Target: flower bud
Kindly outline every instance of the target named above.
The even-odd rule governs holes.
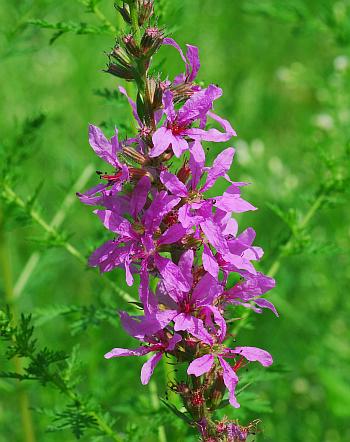
[[[216,378],[211,389],[208,395],[210,408],[215,409],[219,406],[226,390],[225,384],[224,383],[222,374],[219,373],[221,372],[216,372]]]
[[[143,25],[151,18],[154,13],[154,4],[153,0],[137,0],[138,22],[139,26]],[[121,15],[125,22],[129,24],[132,22],[131,18],[129,2],[125,1],[121,7],[115,3],[115,7]]]
[[[106,72],[129,81],[134,80],[136,73],[134,68],[128,55],[124,49],[119,46],[121,45],[116,45],[113,49],[109,56],[110,60],[112,58],[117,62],[115,63],[109,62]]]
[[[173,99],[174,103],[179,103],[188,100],[194,93],[200,89],[198,86],[195,86],[191,83],[187,83],[185,82],[171,87],[171,90],[173,94]]]
[[[113,58],[121,65],[125,67],[130,67],[131,65],[131,60],[130,58],[124,49],[118,44],[117,44],[109,55]]]
[[[155,111],[161,108],[162,106],[162,101],[163,91],[160,80],[157,80],[153,78],[148,78],[147,81],[148,88],[149,94],[149,98],[151,102],[153,111]]]
[[[163,42],[164,36],[164,32],[156,27],[147,28],[144,33],[141,40],[141,50],[144,56],[150,58],[161,46]]]
[[[179,170],[177,173],[177,176],[180,181],[185,184],[190,176],[191,172],[191,170],[188,164],[188,161],[185,161],[183,165]]]
[[[122,40],[125,46],[125,48],[128,54],[132,57],[140,57],[141,53],[140,49],[136,42],[135,38],[130,34],[123,36]]]
[[[129,5],[128,6],[124,1],[122,6],[117,5],[117,3],[114,4],[115,7],[119,12],[126,23],[131,24],[131,19]]]
[[[153,0],[138,0],[138,4],[139,18],[138,17],[139,25],[141,26],[145,23],[151,18],[154,13],[154,4]]]
[[[128,158],[136,162],[141,165],[145,165],[147,162],[147,158],[142,154],[133,148],[128,146],[124,146],[126,147],[123,147],[123,154]]]

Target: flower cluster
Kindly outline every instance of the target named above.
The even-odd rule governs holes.
[[[265,366],[272,365],[272,356],[260,348],[239,346],[230,348],[225,345],[225,340],[230,338],[227,320],[229,307],[240,305],[260,313],[264,307],[277,313],[273,305],[262,296],[275,285],[274,280],[255,270],[253,263],[263,257],[262,249],[253,245],[255,231],[249,228],[240,233],[234,214],[257,209],[241,197],[241,190],[247,183],[233,181],[228,174],[236,151],[231,147],[222,150],[211,165],[207,163],[203,144],[227,142],[236,134],[230,123],[213,112],[215,101],[222,96],[222,90],[213,84],[203,88],[195,83],[200,64],[197,48],[188,44],[186,55],[172,38],[164,38],[164,31],[149,26],[138,41],[133,34],[124,36],[112,51],[113,60],[106,71],[136,83],[139,89],[137,104],[126,94],[125,88],[119,88],[131,105],[139,133],[133,138],[119,140],[117,129],[111,139],[107,139],[98,127],[91,125],[89,129],[89,142],[94,152],[110,166],[110,174],[100,174],[101,181],[97,186],[78,196],[83,203],[99,207],[94,212],[111,234],[111,239],[99,247],[90,257],[89,264],[106,273],[117,267],[124,267],[128,286],[133,286],[136,275],[139,275],[139,298],[144,314],[134,317],[125,312],[119,312],[124,329],[141,344],[135,349],[114,348],[106,354],[106,358],[150,355],[141,372],[141,383],[147,385],[156,366],[165,354],[170,354],[180,363],[187,363],[187,379],[172,386],[181,398],[204,440],[246,440],[245,432],[233,423],[224,425],[211,420],[210,415],[220,404],[227,388],[232,407],[240,407],[235,395],[239,369],[250,362],[256,361]],[[172,80],[149,77],[147,73],[151,58],[161,45],[170,45],[178,51],[185,64],[185,71]],[[153,13],[152,1],[142,1],[134,4],[139,16]],[[219,179],[227,183],[226,191],[214,197],[208,197],[207,193]],[[123,5],[120,11],[128,23],[133,12],[131,2]],[[233,272],[238,276],[236,284],[229,284],[229,276]]]

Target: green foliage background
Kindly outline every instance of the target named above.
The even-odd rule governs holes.
[[[231,176],[238,181],[252,182],[244,195],[261,210],[240,216],[241,228],[250,224],[257,230],[257,243],[266,250],[260,269],[275,272],[278,285],[270,297],[280,311],[280,320],[269,313],[245,317],[234,328],[241,345],[257,345],[272,352],[276,367],[265,372],[251,370],[242,377],[241,409],[224,411],[246,423],[259,417],[263,423],[255,441],[332,442],[350,440],[349,297],[350,262],[349,258],[350,44],[350,2],[329,0],[183,0],[175,2],[156,0],[161,24],[166,24],[180,44],[190,43],[199,46],[202,64],[200,80],[219,84],[225,91],[216,111],[230,120],[240,136],[232,144],[238,149]],[[1,264],[0,296],[3,313],[8,303],[18,323],[20,312],[32,313],[37,349],[63,350],[70,359],[54,360],[47,379],[20,382],[7,377],[5,372],[22,373],[31,361],[29,353],[8,361],[6,356],[7,340],[0,344],[0,441],[74,441],[72,430],[85,441],[112,441],[96,422],[96,412],[125,441],[194,441],[196,437],[158,401],[173,370],[171,364],[159,368],[150,389],[139,384],[140,359],[103,360],[103,354],[113,347],[135,345],[119,327],[116,310],[127,307],[119,293],[136,294],[126,286],[122,270],[103,277],[85,266],[85,258],[107,235],[89,209],[74,200],[74,192],[88,187],[97,181],[93,171],[102,167],[87,144],[87,123],[102,124],[108,132],[114,124],[131,134],[130,111],[118,95],[111,95],[119,81],[103,73],[107,52],[115,41],[106,17],[115,28],[121,26],[111,0],[17,0],[0,0],[0,99],[2,110],[0,122],[1,171],[0,232]],[[163,72],[173,74],[184,68],[174,49],[162,48],[157,58]],[[53,378],[66,381],[70,393],[54,384]],[[218,146],[211,146],[209,159],[218,153]]]

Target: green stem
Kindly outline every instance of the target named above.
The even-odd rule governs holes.
[[[159,401],[157,385],[156,381],[152,380],[149,385],[150,393],[151,403],[155,412],[159,411],[160,405],[160,401]],[[165,429],[163,425],[158,426],[158,438],[159,442],[167,442],[167,439]]]
[[[3,193],[6,199],[11,202],[15,204],[31,217],[31,219],[44,229],[47,233],[55,238],[60,238],[60,236],[56,229],[46,222],[37,211],[27,206],[26,202],[16,194],[12,188],[5,184],[3,187]],[[103,280],[112,290],[126,302],[135,302],[135,299],[119,287],[108,278],[104,276]],[[86,266],[86,257],[78,250],[72,244],[65,240],[61,245],[67,252],[73,256],[80,262]]]
[[[113,25],[106,17],[101,11],[98,7],[99,6],[94,6],[93,9],[94,14],[95,14],[100,21],[108,28],[113,35],[114,35],[117,33],[117,29]]]
[[[60,227],[64,220],[69,210],[72,205],[76,200],[75,191],[84,187],[94,172],[94,168],[92,164],[89,164],[84,170],[81,175],[78,179],[74,184],[66,196],[61,206],[54,216],[50,223],[50,227],[56,229]],[[21,294],[29,279],[39,262],[40,258],[40,252],[34,252],[28,259],[20,275],[17,279],[17,281],[14,287],[14,298],[18,298]]]
[[[299,231],[304,230],[314,217],[319,209],[322,205],[325,199],[326,195],[326,190],[322,190],[319,194],[309,209],[306,213],[302,218],[296,230]],[[295,237],[293,232],[291,232],[289,237],[268,270],[267,273],[268,276],[273,277],[277,274],[280,268],[283,257],[283,251],[291,247],[293,243]],[[237,325],[235,329],[236,336],[246,323],[252,313],[251,309],[244,311],[241,319]]]
[[[0,210],[0,262],[4,284],[5,300],[9,306],[11,314],[16,318],[17,314],[14,304],[14,295],[12,279],[12,273],[10,261],[10,251],[8,246],[7,248],[7,239],[4,230],[3,214]],[[23,442],[36,442],[29,400],[27,393],[22,385],[18,385],[18,398],[21,418],[23,431]],[[20,358],[16,357],[13,359],[17,374],[22,372],[22,366]]]
[[[79,403],[87,414],[91,417],[94,418],[101,432],[107,435],[113,440],[117,442],[123,442],[122,437],[115,433],[113,429],[105,420],[101,415],[94,411],[90,411],[86,409],[82,403],[78,395],[71,390],[63,387],[62,384],[54,380],[53,383],[59,391],[63,393],[74,403]]]
[[[325,192],[321,192],[314,202],[300,222],[297,230],[302,230],[306,228],[306,227],[316,214],[318,210],[321,206],[324,201],[325,196]],[[278,273],[281,263],[282,258],[281,251],[275,260],[270,267],[267,273],[268,276],[273,277]],[[290,236],[283,248],[288,249],[292,245],[294,238],[293,232]]]
[[[129,4],[130,9],[131,25],[136,41],[139,44],[141,41],[141,33],[140,28],[138,22],[138,11],[137,0],[131,0]]]

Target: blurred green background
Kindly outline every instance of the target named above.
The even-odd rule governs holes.
[[[241,395],[240,411],[228,410],[230,418],[239,418],[244,425],[257,418],[262,419],[261,432],[254,439],[258,441],[315,442],[333,442],[350,440],[350,363],[349,324],[350,304],[348,292],[350,273],[349,247],[350,221],[348,184],[350,129],[350,2],[329,0],[244,0],[184,0],[173,2],[156,0],[161,13],[160,24],[166,24],[180,44],[190,43],[200,47],[201,62],[200,81],[218,83],[225,93],[216,107],[218,113],[231,121],[239,136],[232,143],[237,151],[231,178],[252,183],[243,195],[260,210],[239,216],[241,228],[250,225],[257,230],[257,243],[265,249],[265,256],[259,266],[262,271],[274,270],[278,286],[269,296],[280,312],[279,320],[269,312],[242,320],[238,339],[241,345],[261,346],[273,354],[276,366],[273,370],[258,372],[258,380]],[[49,23],[72,22],[100,26],[102,13],[118,28],[119,22],[111,0],[98,1],[98,13],[88,13],[85,1],[0,0],[0,79],[2,168],[10,169],[12,190],[24,200],[39,192],[33,206],[43,219],[65,232],[64,241],[53,240],[42,227],[20,212],[3,186],[0,210],[2,271],[0,285],[2,306],[9,302],[15,312],[33,312],[36,336],[41,345],[75,354],[80,367],[78,390],[111,415],[116,432],[128,434],[126,441],[195,441],[197,436],[186,433],[186,426],[167,411],[157,398],[164,395],[167,375],[160,366],[150,389],[139,384],[141,360],[129,358],[105,362],[102,355],[112,347],[136,345],[119,327],[116,310],[128,307],[94,270],[89,269],[66,249],[67,240],[85,257],[108,235],[89,209],[75,200],[74,192],[86,189],[98,180],[93,171],[102,167],[87,143],[87,123],[103,124],[107,132],[113,123],[129,134],[130,109],[119,99],[111,100],[104,88],[112,92],[120,82],[102,71],[114,39],[112,33],[77,35],[74,26],[51,45],[49,41],[56,31],[29,24],[28,20],[41,19]],[[74,441],[74,437],[68,428],[61,433],[46,431],[68,401],[50,386],[0,379],[0,441]],[[163,47],[157,57],[164,76],[184,70],[176,50]],[[126,287],[122,270],[106,276],[120,288],[133,294],[136,289]],[[83,441],[110,440],[106,435],[98,438],[91,428],[82,436]],[[25,421],[32,421],[34,439],[23,425],[23,407],[31,410]],[[42,115],[46,117],[39,130],[26,121]],[[14,369],[1,350],[0,369]],[[222,147],[216,145],[209,151],[209,162]],[[157,428],[162,423],[164,428],[161,436]]]

